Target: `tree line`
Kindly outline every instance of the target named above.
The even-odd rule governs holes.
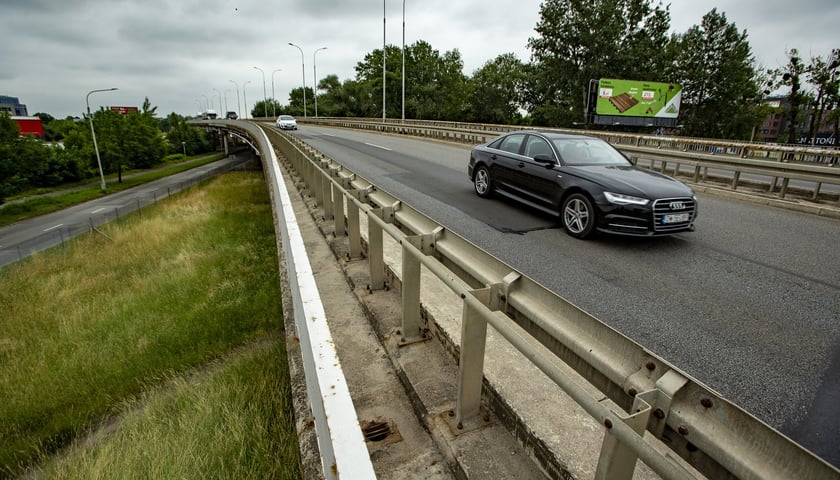
[[[838,127],[838,80],[835,74],[840,58],[840,50],[833,50],[828,59],[818,56],[805,63],[795,48],[786,52],[791,62],[773,70],[757,64],[745,30],[740,30],[715,8],[684,33],[670,34],[670,8],[647,0],[547,0],[542,2],[535,36],[527,42],[532,55],[531,62],[523,62],[510,52],[490,60],[470,76],[463,74],[463,62],[458,49],[441,53],[424,40],[405,47],[405,118],[562,127],[571,127],[585,122],[585,103],[590,79],[617,78],[682,84],[683,92],[680,121],[684,135],[712,138],[750,140],[771,109],[763,103],[766,96],[775,91],[786,91],[788,128],[785,137],[792,142],[803,129],[812,137],[822,121]],[[355,78],[342,81],[334,74],[317,80],[319,116],[382,117],[382,49],[376,49],[355,65]],[[388,118],[402,117],[402,49],[389,45],[385,47],[385,113]],[[304,115],[304,88],[292,89],[288,104],[256,102],[251,114],[262,117],[266,111]],[[314,90],[306,87],[306,115],[314,115]]]
[[[93,121],[104,174],[117,174],[120,182],[123,170],[148,169],[187,156],[210,151],[214,147],[206,133],[187,124],[185,118],[173,113],[164,119],[155,118],[156,109],[147,98],[141,110],[124,115],[104,108],[95,112],[92,119],[80,119],[69,117],[60,120],[44,113],[37,114],[44,126],[46,141],[19,135],[18,125],[5,113],[0,113],[0,205],[8,197],[25,191],[84,181],[98,176],[99,172],[89,122]]]

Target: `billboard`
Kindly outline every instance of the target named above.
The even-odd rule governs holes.
[[[596,103],[595,114],[613,117],[633,117],[674,119],[678,117],[682,92],[682,86],[678,84],[614,79],[599,79],[598,84],[598,93]]]
[[[121,114],[126,115],[130,112],[138,112],[139,108],[138,107],[130,106],[112,106],[111,105],[110,110],[115,111]]]

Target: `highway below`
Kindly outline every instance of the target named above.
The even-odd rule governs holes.
[[[652,239],[599,236],[587,242],[569,237],[551,217],[504,200],[484,200],[475,195],[466,173],[470,148],[409,138],[304,125],[294,134],[343,165],[567,299],[660,356],[836,466],[840,466],[840,418],[835,411],[840,402],[840,249],[836,246],[840,221],[700,193],[697,232]]]

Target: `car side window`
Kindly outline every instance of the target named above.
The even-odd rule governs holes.
[[[525,135],[513,134],[515,135],[509,135],[502,140],[498,148],[501,150],[516,154],[519,154],[523,142],[525,138]]]
[[[539,137],[531,135],[529,136],[525,151],[525,156],[533,158],[537,155],[542,154],[554,158],[554,155],[547,141]]]

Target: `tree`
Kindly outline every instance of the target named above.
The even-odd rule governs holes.
[[[315,109],[312,100],[314,99],[312,89],[306,86],[306,105],[305,103],[306,111],[304,115],[304,89],[300,87],[293,89],[289,92],[289,106],[281,109],[287,114],[299,116],[308,116]],[[279,110],[277,114],[281,113]]]
[[[729,24],[725,15],[713,9],[704,16],[700,25],[692,26],[686,33],[674,36],[667,51],[673,60],[673,66],[667,70],[672,79],[683,86],[681,109],[681,119],[686,135],[735,139],[748,139],[755,126],[761,122],[763,110],[757,108],[762,102],[761,80],[754,66],[754,62],[746,31],[739,32],[734,23]]]
[[[271,118],[275,114],[282,110],[281,104],[275,99],[271,98],[271,99],[262,100],[255,102],[251,111],[251,117],[254,118],[262,117]]]
[[[495,59],[484,64],[480,69],[475,72],[469,82],[470,87],[469,102],[469,120],[482,123],[509,124],[517,123],[521,118],[519,110],[523,102],[523,86],[527,78],[524,64],[511,53],[507,53],[499,56]]]
[[[788,103],[786,132],[788,137],[787,143],[797,143],[799,121],[801,107],[805,101],[806,95],[802,86],[802,77],[806,72],[806,68],[799,55],[798,50],[794,48],[788,51],[788,63],[783,67],[769,72],[778,82],[776,86],[785,86],[789,88],[789,92],[787,96]]]
[[[814,102],[810,119],[808,134],[808,138],[813,146],[816,143],[817,131],[822,123],[824,113],[835,105],[840,85],[836,77],[836,71],[840,63],[840,49],[834,49],[827,62],[818,56],[813,58],[807,70],[808,82],[817,89],[817,93]]]
[[[670,26],[670,15],[667,8],[651,7],[649,0],[547,0],[541,4],[540,19],[535,29],[539,36],[528,39],[535,63],[528,91],[527,101],[536,122],[541,124],[567,126],[584,119],[584,107],[590,79],[619,78],[665,81],[663,67],[666,63],[664,46],[668,43],[667,32]]]
[[[405,81],[406,99],[405,111],[407,117],[421,119],[425,118],[445,120],[457,120],[462,118],[466,110],[467,78],[462,74],[463,62],[457,49],[441,54],[425,41],[419,41],[414,44],[406,47],[406,77]],[[367,54],[364,59],[356,65],[356,83],[351,86],[362,116],[376,117],[382,115],[382,59],[383,51],[379,49]],[[385,88],[386,115],[391,118],[402,116],[402,52],[400,48],[388,45],[386,49],[387,58],[395,61],[386,62]]]

